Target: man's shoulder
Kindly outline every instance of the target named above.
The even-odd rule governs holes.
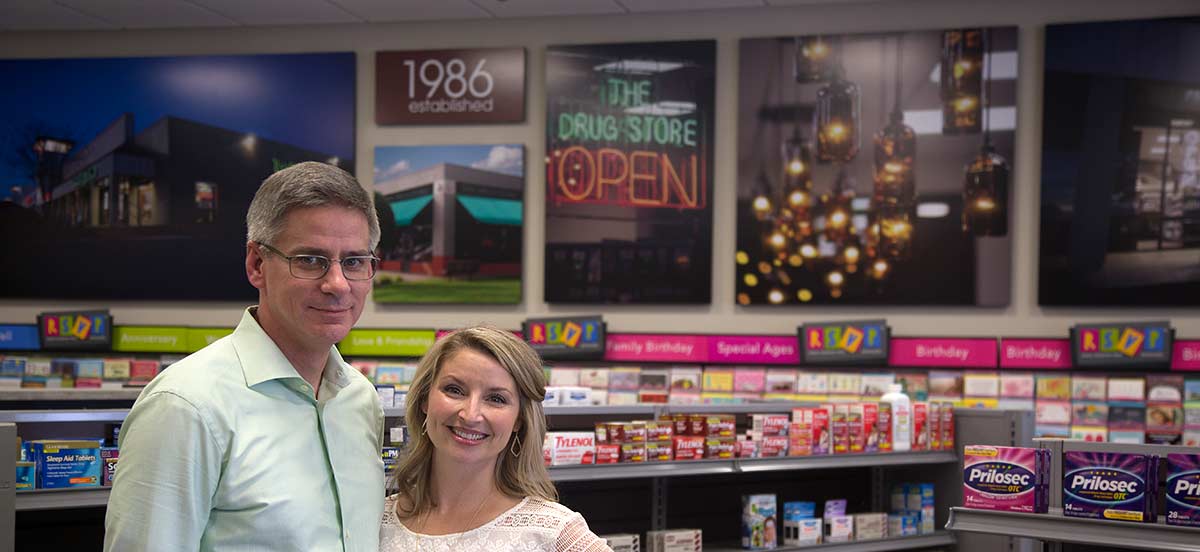
[[[206,347],[172,364],[155,377],[142,393],[143,397],[164,392],[171,393],[194,402],[205,402],[207,398],[221,393],[223,388],[229,385],[245,385],[239,360],[231,340],[227,337],[218,340]]]

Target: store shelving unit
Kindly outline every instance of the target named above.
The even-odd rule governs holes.
[[[128,409],[53,409],[49,410],[0,410],[0,422],[23,423],[85,422],[122,422],[128,413]]]
[[[1041,514],[993,511],[956,507],[951,509],[950,519],[946,528],[951,531],[972,532],[999,535],[1020,535],[1045,541],[1168,552],[1200,552],[1200,528],[1170,526],[1161,521],[1153,524],[1069,517],[1062,515],[1061,508],[1052,508],[1048,514]]]
[[[92,389],[84,388],[49,388],[37,389],[29,388],[0,390],[0,401],[135,401],[143,388],[133,388]]]
[[[1052,450],[1050,505],[1048,514],[1039,514],[982,510],[952,507],[946,529],[955,533],[1016,536],[1039,540],[1045,543],[1044,549],[1050,551],[1061,550],[1063,543],[1105,547],[1115,547],[1135,550],[1200,552],[1200,528],[1166,525],[1161,519],[1156,523],[1142,523],[1070,517],[1062,515],[1062,452],[1071,451],[1151,454],[1162,456],[1172,453],[1200,454],[1200,448],[1162,445],[1099,443],[1054,439],[1035,439],[1036,446]]]
[[[947,531],[940,531],[933,534],[905,537],[898,537],[872,540],[826,543],[808,546],[782,546],[775,548],[773,552],[827,551],[832,552],[878,552],[921,549],[942,546],[950,546],[955,544],[954,536]],[[745,552],[744,548],[739,545],[730,544],[722,546],[708,546],[704,548],[705,552]]]
[[[71,489],[49,489],[17,492],[15,498],[15,511],[49,510],[96,507],[103,507],[107,505],[111,488],[105,487],[97,487],[95,488]]]

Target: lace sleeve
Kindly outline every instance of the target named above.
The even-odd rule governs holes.
[[[613,552],[605,540],[600,538],[589,529],[582,515],[574,513],[563,527],[556,540],[555,547],[555,552]]]

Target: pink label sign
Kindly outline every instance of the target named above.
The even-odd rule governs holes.
[[[1172,370],[1179,371],[1200,371],[1200,340],[1179,340],[1174,343],[1173,353],[1171,366]]]
[[[950,367],[995,368],[997,364],[997,343],[995,339],[973,339],[959,338],[935,339],[893,338],[889,344],[889,364],[897,366]]]
[[[1016,339],[1002,338],[1000,346],[1000,368],[1070,369],[1072,367],[1071,344],[1069,339]]]
[[[678,362],[701,363],[707,361],[707,337],[691,335],[641,334],[608,334],[606,338],[606,349],[605,360],[614,361],[645,362]]]
[[[794,365],[799,363],[798,343],[795,336],[709,336],[708,362],[759,364],[781,364]]]

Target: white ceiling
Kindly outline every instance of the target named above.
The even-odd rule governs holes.
[[[0,0],[0,31],[161,29],[168,28],[221,27],[394,22],[438,20],[507,18],[572,15],[619,14],[792,6],[803,4],[830,4],[874,0]]]

